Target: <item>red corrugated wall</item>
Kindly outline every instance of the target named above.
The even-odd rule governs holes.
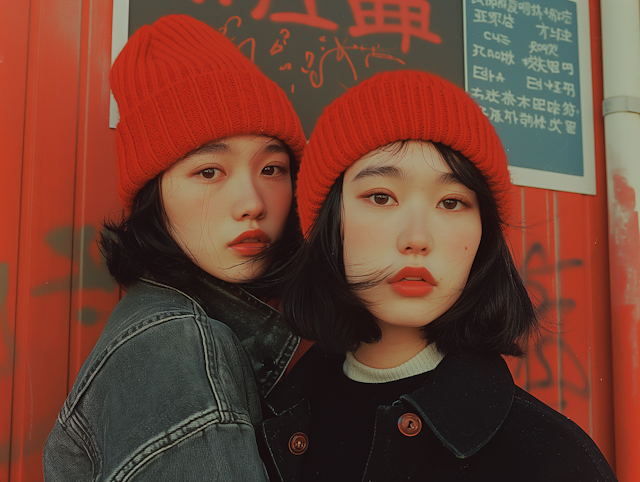
[[[2,229],[0,240],[0,427],[0,481],[42,481],[42,447],[77,372],[98,337],[110,311],[119,298],[119,289],[102,267],[95,240],[102,218],[118,204],[116,192],[114,132],[108,128],[109,97],[108,74],[110,65],[111,1],[32,0],[4,3],[0,23],[0,84],[2,104],[0,111],[0,158],[4,167],[0,182],[0,218]]]
[[[33,0],[21,2],[4,2],[0,23],[0,157],[3,169],[0,179],[0,405],[0,482],[42,481],[42,447],[75,376],[100,333],[108,314],[119,298],[119,290],[102,266],[95,241],[103,218],[119,206],[116,194],[114,131],[108,128],[109,97],[108,74],[110,63],[112,0]],[[613,464],[613,443],[609,285],[603,131],[601,112],[602,90],[599,1],[590,0],[597,179],[597,197],[519,187],[512,203],[528,230],[512,232],[513,247],[530,290],[542,304],[551,327],[558,325],[559,331],[545,333],[546,344],[523,359],[509,361],[518,384],[580,424],[594,439]]]

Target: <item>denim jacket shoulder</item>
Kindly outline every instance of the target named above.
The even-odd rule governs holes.
[[[211,318],[199,302],[179,290],[151,282],[140,282],[133,286],[113,311],[98,342],[83,366],[46,443],[44,454],[45,480],[133,481],[152,480],[266,480],[266,474],[258,455],[254,430],[261,422],[260,401],[250,358],[232,328]],[[278,353],[293,351],[297,342],[287,339],[288,349],[280,347]],[[214,296],[208,303],[229,303]]]

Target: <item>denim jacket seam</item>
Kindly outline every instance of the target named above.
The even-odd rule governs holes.
[[[128,457],[113,473],[105,478],[105,482],[126,482],[153,459],[199,433],[214,425],[246,425],[253,427],[250,421],[238,418],[232,423],[224,423],[219,409],[211,409],[196,414],[176,425],[169,430],[151,439]]]
[[[63,421],[70,417],[80,399],[107,361],[120,347],[146,330],[164,323],[183,318],[195,318],[193,313],[183,313],[155,320],[146,319],[132,326],[121,336],[117,338],[105,348],[94,366],[87,373],[78,387],[76,394],[73,399],[66,399],[58,418]]]
[[[208,317],[200,303],[179,290],[152,282],[147,282],[160,288],[166,288],[182,296],[167,295],[176,302],[171,305],[163,303],[150,312],[139,309],[121,312],[127,316],[120,325],[111,331],[107,343],[94,355],[93,362],[88,366],[59,413],[58,420],[62,430],[74,445],[78,446],[90,460],[94,477],[103,477],[110,481],[125,481],[132,480],[151,463],[162,455],[176,453],[169,450],[193,439],[192,435],[207,433],[217,426],[227,425],[233,433],[249,429],[255,432],[255,425],[250,414],[241,410],[228,398],[223,379],[216,378],[216,354],[219,349],[223,355],[227,353],[226,346],[218,339],[217,320]],[[188,417],[170,427],[165,426],[140,440],[122,457],[118,457],[115,467],[110,461],[106,467],[99,437],[93,431],[93,425],[89,424],[83,406],[83,398],[91,395],[101,381],[100,376],[109,365],[112,356],[116,357],[123,346],[135,346],[137,336],[142,335],[150,328],[160,326],[164,323],[185,323],[196,329],[205,358],[201,361],[217,407],[201,407],[201,411],[191,411]],[[162,300],[161,295],[148,291],[143,293],[152,302]],[[221,341],[225,340],[226,333],[223,329]],[[210,352],[207,347],[214,347]]]
[[[225,399],[224,403],[221,399],[222,394],[224,394],[224,390],[218,390],[212,376],[209,357],[210,353],[208,345],[209,343],[209,338],[206,333],[200,316],[195,316],[194,319],[200,335],[204,357],[204,364],[209,384],[217,405],[221,414],[227,412],[226,407],[229,405]]]
[[[203,352],[205,359],[204,364],[211,390],[216,401],[221,417],[221,423],[236,423],[239,419],[240,414],[235,410],[234,405],[227,397],[227,391],[224,385],[212,375],[212,371],[215,371],[211,365],[211,360],[210,355],[215,353],[215,345],[214,341],[215,337],[210,325],[204,322],[211,319],[204,312],[201,316],[195,315],[195,322],[200,334]],[[241,356],[247,356],[239,343],[238,347],[241,351]],[[222,323],[222,325],[229,329],[230,333],[235,335],[231,329]],[[249,418],[249,423],[252,425]]]
[[[292,334],[290,334],[286,341],[280,349],[274,361],[276,365],[277,369],[270,372],[268,377],[261,383],[256,380],[259,385],[259,392],[263,391],[260,387],[263,384],[268,387],[262,394],[262,398],[266,397],[276,384],[283,378],[286,368],[295,354],[300,344],[300,338]],[[192,302],[200,313],[207,317],[206,312],[199,302],[188,294],[174,287],[146,278],[139,278],[142,281],[149,284],[176,292],[184,296]],[[279,312],[276,309],[250,293],[242,290],[242,297],[245,302],[250,302],[253,304],[259,304],[270,311],[270,317]]]
[[[196,300],[188,294],[176,288],[169,285],[164,284],[145,278],[139,278],[142,282],[173,291],[183,296],[188,299],[191,303],[197,307],[200,312],[204,313],[204,309],[200,305],[197,300]]]
[[[94,478],[98,475],[102,462],[101,454],[94,443],[95,439],[90,429],[90,425],[84,416],[80,411],[75,411],[73,416],[69,417],[65,424],[58,417],[58,422],[61,428],[73,443],[80,448],[86,453],[88,459],[91,463],[92,469],[92,474]]]

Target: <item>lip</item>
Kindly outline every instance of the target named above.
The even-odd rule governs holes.
[[[266,248],[269,244],[269,236],[263,231],[259,229],[255,229],[253,230],[248,230],[242,233],[229,243],[229,248],[244,256],[253,256],[258,254]]]
[[[412,297],[417,297],[424,296],[432,292],[437,283],[429,271],[423,267],[406,267],[397,272],[389,281],[392,289],[401,296]],[[405,278],[421,278],[414,280],[409,280]]]

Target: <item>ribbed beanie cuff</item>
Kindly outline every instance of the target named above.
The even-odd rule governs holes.
[[[130,208],[137,193],[144,185],[193,150],[209,142],[235,135],[256,134],[278,138],[288,145],[297,160],[301,157],[306,142],[300,121],[283,90],[258,70],[225,36],[203,23],[185,15],[170,15],[160,19],[150,26],[145,25],[133,34],[114,63],[111,72],[111,87],[119,107],[121,117],[116,131],[116,143],[118,163],[118,191],[125,208]]]
[[[401,70],[380,73],[352,88],[327,107],[316,124],[303,158],[298,179],[297,197],[302,229],[306,234],[315,221],[321,206],[337,178],[354,162],[375,149],[400,140],[418,140],[442,143],[468,158],[485,177],[503,219],[506,215],[506,200],[510,182],[505,152],[495,130],[478,106],[463,89],[433,74],[417,71]]]

